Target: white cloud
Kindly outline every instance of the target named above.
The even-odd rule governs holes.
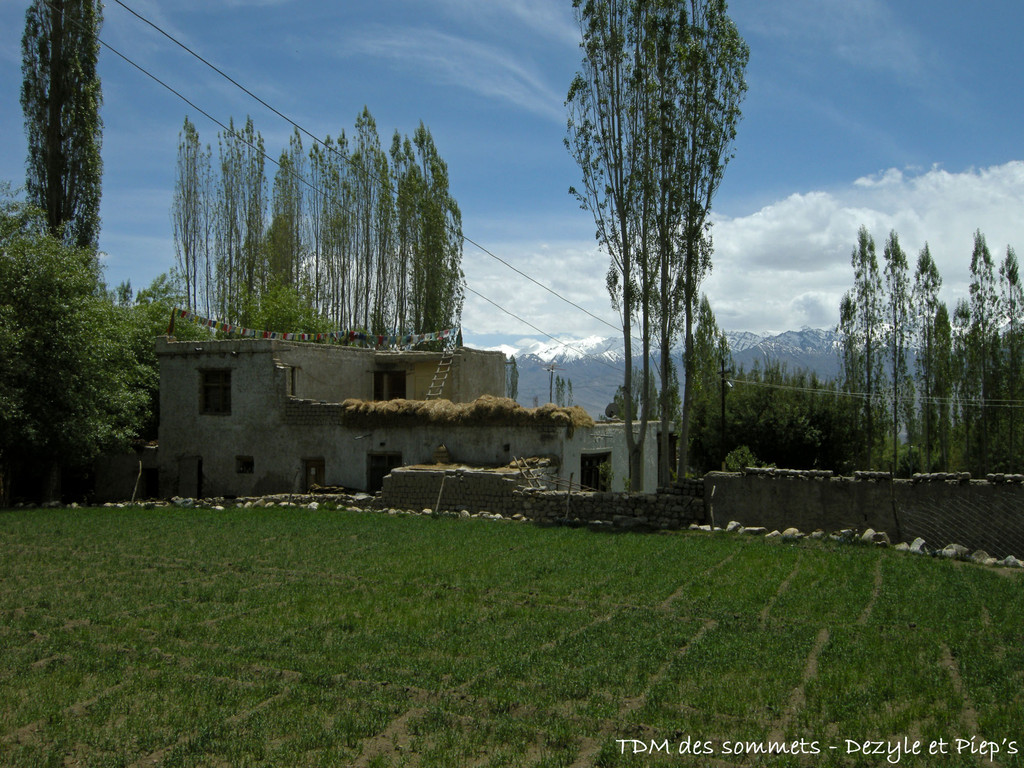
[[[461,37],[429,29],[371,27],[360,30],[348,43],[351,52],[387,59],[425,79],[459,87],[489,98],[505,101],[561,123],[565,118],[562,94],[549,85],[542,73],[526,65],[516,53]]]
[[[569,3],[553,2],[549,0],[488,0],[484,2],[477,0],[436,0],[439,5],[446,8],[453,17],[461,19],[472,18],[478,25],[493,28],[495,24],[506,24],[510,18],[543,36],[574,46],[579,43],[580,33],[568,9]]]
[[[851,254],[860,226],[868,227],[876,242],[880,259],[887,233],[895,229],[913,270],[920,250],[927,241],[944,280],[944,297],[951,308],[956,299],[965,295],[974,231],[982,230],[997,262],[1002,260],[1007,244],[1024,249],[1024,162],[1013,162],[998,166],[953,173],[937,168],[922,172],[909,169],[888,169],[832,190],[794,194],[746,216],[716,220],[714,269],[704,285],[721,326],[727,330],[782,331],[806,326],[828,328],[837,324],[839,300],[852,284]],[[544,243],[530,239],[497,244],[493,250],[554,290],[610,322],[618,324],[604,285],[608,259],[584,239]],[[469,285],[546,332],[576,336],[611,335],[614,331],[492,260],[467,250],[464,262]],[[517,334],[534,332],[476,297],[467,297],[464,324],[478,332]]]
[[[926,241],[943,277],[946,302],[965,295],[974,231],[982,230],[997,261],[1002,259],[1007,245],[1024,244],[1024,162],[1017,161],[998,166],[952,173],[936,167],[924,173],[892,168],[854,181],[847,188],[793,195],[747,216],[715,222],[715,271],[705,286],[722,326],[731,330],[782,330],[804,326],[830,326],[837,322],[839,300],[853,280],[849,259],[860,226],[868,227],[880,251],[889,231],[896,230],[912,268]]]

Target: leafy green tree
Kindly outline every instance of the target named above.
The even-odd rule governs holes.
[[[258,294],[252,294],[243,298],[244,315],[249,318],[250,327],[263,330],[312,334],[329,332],[331,328],[330,321],[319,313],[309,296],[305,294],[298,288],[273,278],[267,288]]]
[[[456,327],[460,324],[464,297],[464,277],[461,265],[463,240],[461,211],[450,191],[447,165],[439,153],[428,129],[421,122],[412,138],[422,178],[423,191],[420,201],[421,218],[417,244],[413,251],[413,261],[409,280],[411,293],[409,317],[415,327],[427,331]]]
[[[911,332],[909,307],[910,295],[907,258],[900,245],[896,232],[892,231],[887,239],[883,254],[884,261],[885,313],[886,319],[885,338],[890,366],[891,406],[892,471],[895,478],[898,468],[900,422],[909,429],[913,414],[913,390],[908,374],[907,354]]]
[[[1018,262],[1013,248],[1009,246],[999,271],[1000,276],[1002,316],[1006,320],[1002,334],[1003,367],[1006,372],[1006,397],[1010,401],[1006,419],[1007,441],[1007,470],[1016,471],[1020,468],[1019,455],[1020,451],[1017,406],[1021,392],[1019,376],[1024,355],[1024,328],[1022,324],[1024,312],[1024,287],[1021,282]]]
[[[692,345],[692,332],[700,295],[700,285],[711,268],[712,243],[709,218],[713,202],[731,155],[740,116],[740,105],[746,92],[745,71],[749,56],[749,49],[728,14],[726,0],[690,0],[688,26],[684,48],[686,52],[679,103],[682,130],[671,137],[683,145],[682,172],[678,180],[682,196],[682,302],[684,329],[684,363],[689,359],[686,353]],[[681,424],[679,468],[685,467],[689,408],[689,401],[684,387]],[[663,335],[661,340],[663,355],[667,355],[670,339]],[[679,5],[674,2],[664,2],[664,6],[672,14]],[[684,365],[684,379],[691,373]]]
[[[297,128],[290,138],[288,148],[282,151],[273,183],[271,224],[267,232],[268,268],[271,279],[286,285],[298,286],[305,259],[305,228],[303,223],[305,200],[305,158],[302,151],[301,139]]]
[[[723,381],[727,370],[732,370],[732,358],[725,335],[719,328],[707,296],[702,296],[698,314],[691,355],[689,388],[691,393],[695,423],[698,427],[693,435],[688,435],[687,455],[692,454],[704,469],[718,468],[724,458],[721,414]]]
[[[970,365],[964,368],[963,375],[975,378],[975,390],[978,394],[979,425],[980,439],[977,468],[983,473],[988,473],[990,464],[990,437],[992,430],[990,401],[995,399],[999,349],[998,308],[998,298],[994,264],[983,234],[979,230],[975,235],[970,268],[969,296],[970,324],[968,330],[969,347],[967,351]]]
[[[948,334],[948,315],[939,298],[942,281],[939,271],[926,243],[919,255],[916,267],[912,292],[912,304],[917,310],[917,321],[912,327],[914,346],[918,349],[915,361],[915,380],[920,397],[921,435],[923,442],[926,472],[933,469],[932,451],[937,442],[937,435],[941,430],[943,415],[948,419],[948,404],[938,393],[943,391],[948,399],[948,386],[943,383],[944,369],[949,363],[941,358],[942,341],[940,337],[939,318],[940,306],[943,310],[944,322]]]
[[[133,436],[145,407],[146,398],[140,386],[141,371],[130,347],[123,343],[125,317],[102,290],[98,265],[91,248],[68,247],[49,232],[49,219],[7,200],[0,211],[0,348],[4,356],[0,369],[0,461],[4,465],[5,493],[10,493],[10,477],[36,477],[42,484],[40,488],[24,488],[22,493],[51,500],[59,497],[61,468],[86,466],[101,450],[121,444]]]
[[[881,414],[880,394],[884,378],[882,353],[883,341],[883,316],[882,281],[879,271],[874,240],[864,226],[858,231],[858,241],[850,256],[854,272],[854,288],[843,297],[840,309],[840,323],[837,330],[841,338],[844,380],[844,390],[862,399],[864,427],[861,441],[864,465],[870,469],[873,465],[873,449],[878,439],[876,424]]]
[[[23,80],[20,97],[28,143],[26,190],[30,201],[45,212],[48,229],[52,235],[66,243],[95,250],[99,239],[102,165],[101,151],[102,127],[100,112],[102,93],[97,67],[99,48],[99,29],[102,23],[101,3],[90,0],[33,0],[27,11],[22,46],[22,66]]]
[[[619,313],[623,326],[625,369],[623,385],[623,420],[631,425],[639,414],[639,434],[630,429],[624,430],[630,470],[629,481],[634,487],[641,484],[642,454],[648,421],[648,404],[645,399],[650,384],[650,305],[641,283],[647,222],[643,215],[651,187],[645,183],[644,151],[648,140],[643,120],[647,90],[641,74],[644,66],[637,0],[572,0],[582,37],[582,68],[573,79],[567,98],[568,115],[566,146],[582,171],[582,188],[569,190],[595,219],[596,238],[611,259],[606,281],[612,304]],[[642,368],[640,387],[634,385],[633,326],[639,318]],[[633,408],[639,399],[640,414]]]
[[[650,363],[655,331],[660,352],[662,447],[659,475],[663,482],[668,476],[669,351],[684,317],[684,369],[688,364],[701,281],[710,267],[710,244],[706,219],[728,158],[745,86],[743,75],[748,53],[721,0],[694,0],[683,4],[661,0],[573,0],[584,52],[581,71],[574,78],[566,101],[569,111],[566,145],[582,171],[582,188],[570,191],[594,217],[597,238],[610,257],[607,285],[613,305],[622,318],[626,362],[623,388],[629,393],[639,388],[639,435],[625,431],[632,477],[639,478],[646,427],[656,406],[645,399],[652,386]],[[680,467],[685,467],[690,398],[686,389],[683,397]],[[639,337],[641,382],[634,388],[634,327]],[[630,393],[624,419],[635,419]]]
[[[213,286],[212,258],[213,216],[211,153],[209,145],[203,148],[195,125],[186,117],[179,139],[178,155],[175,176],[175,189],[172,212],[176,258],[184,283],[183,306],[208,316],[214,306],[211,293]]]

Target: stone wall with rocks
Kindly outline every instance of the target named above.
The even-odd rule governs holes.
[[[564,522],[628,530],[674,530],[705,522],[705,510],[700,486],[693,483],[686,483],[649,494],[623,494],[619,493],[546,491],[524,488],[513,492],[517,510],[527,519],[543,523]]]
[[[398,468],[385,477],[381,492],[373,505],[382,509],[404,509],[497,514],[507,517],[518,516],[539,522],[574,522],[637,530],[677,529],[704,522],[703,483],[699,480],[689,480],[656,493],[644,494],[584,492],[530,488],[519,474],[466,469]]]
[[[884,532],[895,542],[922,538],[931,548],[940,549],[953,542],[975,550],[982,549],[998,557],[1024,554],[1024,475],[990,475],[984,481],[972,480],[968,473],[919,474],[912,479],[891,481],[889,473],[857,472],[851,477],[835,477],[831,472],[764,469],[748,469],[741,473],[713,472],[704,477],[705,499],[710,524],[724,526],[728,521],[780,530],[792,527],[803,531],[852,529]]]

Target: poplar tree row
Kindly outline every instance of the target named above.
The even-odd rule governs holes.
[[[874,239],[863,227],[851,257],[855,286],[842,298],[838,330],[841,341],[841,387],[856,404],[860,427],[855,433],[861,467],[887,466],[899,472],[965,469],[978,474],[1021,471],[1022,450],[1020,369],[1024,350],[1024,299],[1016,254],[1010,246],[998,266],[981,232],[976,232],[970,262],[969,297],[958,300],[951,314],[939,295],[943,280],[926,244],[919,254],[913,274],[896,232],[891,232],[885,243],[880,267]]]
[[[263,297],[287,288],[337,330],[360,329],[376,334],[427,332],[459,325],[463,301],[461,213],[449,189],[447,166],[422,122],[411,139],[395,133],[389,150],[384,149],[371,113],[365,108],[357,119],[351,140],[344,132],[305,151],[297,128],[280,156],[268,189],[265,142],[249,117],[241,129],[232,124],[218,135],[216,159],[210,144],[204,146],[194,125],[186,118],[180,137],[172,213],[177,263],[185,283],[188,309],[244,326],[252,322]]]

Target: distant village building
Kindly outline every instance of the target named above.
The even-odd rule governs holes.
[[[254,339],[184,342],[163,337],[155,342],[160,365],[159,488],[162,497],[244,496],[305,491],[315,486],[333,486],[376,493],[392,468],[414,465],[435,465],[439,460],[474,467],[502,467],[523,458],[547,458],[551,482],[604,490],[622,490],[628,471],[622,422],[595,423],[580,409],[549,406],[528,410],[505,398],[505,355],[461,347],[449,352],[393,351],[278,340]],[[644,486],[633,490],[653,491],[656,480],[656,446],[653,429],[648,431]]]

